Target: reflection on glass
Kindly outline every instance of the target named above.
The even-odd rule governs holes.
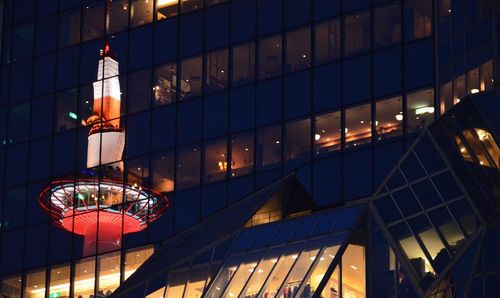
[[[71,90],[64,91],[56,95],[56,131],[59,132],[71,129],[76,127],[77,120],[79,119],[78,114],[77,93],[78,93],[77,89],[69,89]]]
[[[315,143],[315,155],[320,156],[339,150],[341,145],[341,111],[320,115],[315,118],[315,133],[314,137]]]
[[[419,244],[414,236],[410,232],[407,228],[405,224],[400,224],[394,229],[400,229],[399,233],[395,235],[396,240],[399,244],[409,260],[417,275],[422,278],[429,274],[430,277],[434,276],[434,270]]]
[[[376,119],[375,123],[377,136],[378,140],[380,140],[394,137],[402,135],[403,124],[402,126],[403,120],[402,97],[396,97],[376,102]]]
[[[168,18],[174,16],[178,14],[178,0],[157,0],[156,5],[156,16],[157,20],[160,20]]]
[[[484,146],[489,154],[489,156],[497,167],[500,168],[500,150],[498,146],[490,133],[486,130],[478,128],[474,129],[477,135],[479,140]]]
[[[280,250],[270,250],[263,259],[262,258],[255,269],[251,268],[253,273],[241,293],[241,297],[256,297],[256,296],[266,280],[268,276],[273,269],[277,262],[277,259],[280,254]]]
[[[389,46],[399,42],[401,38],[401,8],[399,3],[395,3],[385,6],[376,8],[374,11],[374,26],[375,24],[374,39],[375,47],[378,48]]]
[[[204,183],[209,183],[219,181],[225,179],[228,168],[227,149],[227,142],[225,137],[220,139],[213,140],[211,141],[207,141],[204,146],[204,173],[203,175]]]
[[[247,255],[245,262],[239,265],[237,271],[235,272],[222,297],[230,298],[231,297],[237,297],[240,292],[245,284],[252,274],[256,274],[258,275],[264,273],[262,269],[257,269],[261,272],[256,271],[257,261],[262,256],[256,256],[248,257]]]
[[[305,28],[289,32],[286,35],[286,72],[296,71],[310,67],[311,61],[311,37],[310,27]]]
[[[347,248],[342,257],[342,293],[343,297],[365,297],[366,293],[365,268],[365,250],[364,246],[350,244]]]
[[[24,289],[24,293],[23,297],[32,298],[43,298],[45,295],[45,269],[41,269],[28,272],[26,276],[26,284]]]
[[[441,89],[440,100],[440,108],[441,114],[443,114],[454,105],[453,100],[453,91],[452,82],[449,82],[441,86],[440,91]]]
[[[128,250],[125,254],[125,265],[123,277],[125,280],[137,270],[153,253],[154,251],[153,245],[144,247],[133,249]]]
[[[345,130],[345,144],[346,148],[355,147],[367,143],[371,142],[371,104],[367,104],[351,108],[345,110],[345,121],[346,125]]]
[[[480,91],[480,83],[479,68],[476,67],[468,72],[467,75],[467,94],[476,93]]]
[[[231,177],[237,177],[252,173],[253,172],[254,156],[254,138],[253,131],[249,133],[243,133],[231,137]]]
[[[257,169],[266,169],[272,167],[278,166],[281,161],[281,126],[277,125],[275,126],[265,127],[258,130],[257,133]]]
[[[260,40],[259,45],[259,60],[258,64],[259,72],[259,79],[264,79],[276,76],[281,74],[282,70],[282,39],[281,35],[277,35]]]
[[[184,297],[189,298],[197,298],[202,297],[206,282],[208,283],[209,281],[208,275],[209,271],[209,266],[206,265],[199,268],[191,270],[188,283],[187,284],[185,292]]]
[[[214,51],[206,54],[206,79],[205,83],[207,88],[205,93],[213,92],[224,89],[228,87],[228,49],[223,49],[225,50]]]
[[[108,34],[112,34],[126,29],[128,25],[129,9],[128,0],[107,0],[107,7],[106,22],[107,30]]]
[[[281,291],[285,296],[295,297],[304,278],[309,269],[312,265],[318,255],[320,243],[316,243],[314,244],[310,244],[308,249],[302,251],[291,271],[288,276],[286,282],[285,286]],[[311,292],[311,285],[305,285],[304,290],[302,294],[303,297],[309,297]]]
[[[426,126],[431,123],[434,119],[435,110],[434,103],[434,89],[426,89],[411,93],[407,95],[407,122],[408,132],[416,132],[422,130]]]
[[[181,272],[171,272],[169,275],[169,279],[166,291],[165,297],[182,297],[183,295],[185,285],[188,278],[189,271],[183,271]]]
[[[465,244],[465,237],[446,209],[443,207],[439,209],[429,213],[430,218],[433,223],[438,229],[444,237],[449,247],[454,251],[461,247]]]
[[[453,100],[453,104],[457,104],[462,99],[466,96],[467,92],[466,87],[466,80],[465,75],[463,75],[458,77],[453,81],[454,87],[453,91],[454,95]]]
[[[232,81],[233,85],[240,85],[252,82],[255,78],[255,43],[254,41],[240,45],[234,46],[232,53],[232,63],[233,67],[232,72]]]
[[[177,149],[179,150],[177,151],[176,180],[176,184],[178,189],[185,188],[198,185],[200,181],[200,150],[199,145],[192,145]]]
[[[288,273],[298,258],[300,253],[301,247],[289,247],[285,253],[280,257],[273,260],[273,262],[277,262],[272,271],[266,283],[259,293],[259,297],[274,297],[280,289],[280,287]]]
[[[50,280],[49,297],[69,297],[70,291],[70,267],[69,263],[64,265],[56,266],[51,268],[50,275]]]
[[[153,93],[153,105],[156,106],[167,104],[174,102],[176,97],[177,73],[177,67],[175,63],[169,63],[161,65],[155,68],[154,73],[154,80],[152,89]]]
[[[108,296],[119,286],[120,282],[120,252],[112,253],[98,256],[98,288],[97,295]]]
[[[152,188],[160,192],[169,192],[174,190],[174,156],[172,152],[160,152],[152,155],[152,171],[153,181],[152,179],[153,186]]]
[[[476,128],[473,130],[468,129],[463,132],[466,141],[472,150],[478,161],[480,165],[484,166],[493,167],[498,166],[499,156],[500,152],[498,147],[495,142],[492,138],[490,134],[485,130]],[[463,149],[468,147],[461,145],[463,144],[458,144],[462,155],[466,159],[468,151],[463,151]],[[491,157],[492,161],[487,156]]]
[[[336,19],[315,25],[315,59],[316,64],[320,64],[327,63],[336,59],[340,57],[341,52],[341,32],[340,19]]]
[[[72,45],[78,43],[80,40],[80,9],[75,10],[71,10],[65,12],[60,15],[59,28],[59,46],[62,47]]]
[[[432,25],[433,13],[432,0],[406,0],[405,3],[405,39],[409,40],[427,37],[432,34]]]
[[[370,20],[370,14],[369,10],[364,12],[358,13],[344,17],[344,21],[345,25],[344,34],[344,49],[346,54],[350,55],[366,51],[370,48],[371,39]]]
[[[181,78],[179,83],[180,85],[180,89],[178,89],[181,99],[185,99],[195,97],[201,95],[202,85],[202,57],[196,57],[182,61],[181,68]]]
[[[130,15],[131,21],[130,23],[132,27],[143,25],[151,22],[153,17],[153,8],[154,0],[131,0],[131,10]]]
[[[104,2],[98,1],[93,3],[85,5],[82,11],[82,41],[86,41],[98,38],[104,36]]]
[[[456,145],[457,145],[461,155],[467,161],[472,162],[474,161],[469,150],[465,144],[466,144],[462,139],[460,136],[455,136],[454,138]]]
[[[315,266],[311,269],[311,273],[301,293],[298,293],[298,297],[310,297],[314,294],[317,289],[319,284],[324,277],[327,270],[329,266],[335,257],[337,253],[339,246],[335,245],[336,246],[328,246],[324,247],[319,255],[319,259]],[[323,297],[338,297],[332,295],[336,292],[331,288],[333,287],[337,292],[339,288],[338,285],[338,270],[337,275],[333,274],[330,280],[332,283],[328,283],[323,291]],[[332,286],[333,281],[332,278],[336,276],[336,284]],[[326,295],[327,291],[331,293],[331,295]],[[316,261],[313,257],[312,261]]]
[[[145,69],[135,72],[128,74],[128,93],[127,112],[130,113],[141,111],[150,107],[151,89],[151,69]]]
[[[305,119],[287,123],[285,127],[285,139],[284,156],[284,160],[307,159],[309,155],[311,143],[311,128],[310,119]]]
[[[493,81],[494,83],[493,74],[493,63],[492,61],[488,61],[480,66],[480,91],[489,90],[493,88],[494,88],[494,86]]]
[[[87,298],[94,294],[95,278],[95,258],[90,258],[78,261],[77,261],[74,268],[75,274],[73,285],[74,296],[77,297],[81,296]]]
[[[20,298],[21,296],[21,286],[22,282],[20,274],[15,276],[10,276],[3,279],[2,280],[0,291],[0,294],[4,296],[5,297],[16,298]]]

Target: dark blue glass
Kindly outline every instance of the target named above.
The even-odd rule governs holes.
[[[205,139],[208,138],[218,136],[227,133],[228,117],[227,118],[228,106],[228,96],[226,92],[225,92],[210,96],[207,96],[204,100],[204,109],[203,107],[204,115],[203,134]]]
[[[253,85],[231,90],[230,96],[230,126],[231,132],[234,132],[243,130],[248,129],[253,127],[255,122],[255,91]]]
[[[15,27],[14,32],[12,55],[13,61],[21,60],[32,56],[33,50],[34,26],[34,22],[29,23],[25,24]]]
[[[34,18],[35,16],[36,4],[36,0],[26,0],[21,2],[19,1],[15,1],[14,4],[14,22],[17,23],[23,22]]]
[[[150,113],[148,112],[141,113],[127,117],[126,128],[127,126],[126,135],[126,158],[144,154],[149,151],[150,135]]]
[[[326,206],[337,203],[341,201],[341,160],[339,156],[335,156],[330,158],[315,161],[313,167],[313,197],[316,204],[320,206]]]
[[[425,86],[433,83],[434,79],[434,53],[432,39],[427,39],[410,44],[405,47],[405,66],[404,77],[405,87],[407,90]]]
[[[52,133],[54,126],[53,122],[54,116],[54,99],[52,95],[31,100],[32,110],[34,111],[31,115],[31,123],[37,123],[37,125],[31,125],[31,137],[34,138],[47,135]]]
[[[393,193],[392,193],[395,203],[396,203],[403,214],[405,216],[409,216],[421,211],[422,211],[422,209],[414,195],[409,187],[397,191]]]
[[[283,16],[282,12],[283,0],[258,0],[257,4],[258,10],[258,31],[259,35],[262,35],[274,32],[279,30],[282,28]]]
[[[321,216],[322,215],[315,214],[317,215],[311,215],[303,218],[300,223],[295,230],[291,238],[291,241],[305,240],[309,238]]]
[[[336,211],[327,212],[323,213],[321,218],[320,219],[310,237],[314,237],[323,235],[330,232],[334,227],[340,214],[340,210],[336,210]]]
[[[50,137],[44,138],[32,141],[30,145],[30,158],[29,171],[29,176],[32,181],[40,179],[46,179],[50,177],[51,169],[51,160],[52,138]]]
[[[100,50],[104,47],[104,40],[94,40],[96,41],[89,42],[82,45],[80,52],[80,83],[87,83],[94,82],[98,75],[98,64]],[[99,74],[100,78],[104,74]],[[118,62],[120,61],[120,58],[117,58]]]
[[[134,30],[130,32],[129,65],[129,69],[133,70],[137,69],[151,65],[152,61],[152,29],[151,24]]]
[[[412,187],[416,195],[419,199],[421,203],[424,208],[429,208],[441,203],[442,202],[439,196],[434,187],[429,180],[425,180],[423,181],[412,185]]]
[[[360,151],[347,154],[344,156],[343,177],[343,185],[344,199],[348,200],[365,196],[370,195],[372,191],[372,163],[371,150],[360,150]]]
[[[55,176],[65,175],[73,172],[75,166],[76,138],[76,130],[71,131],[59,134],[54,137],[53,146],[52,174]]]
[[[394,167],[399,160],[403,154],[403,145],[401,141],[396,142],[388,144],[381,145],[376,147],[374,153],[374,178],[375,190],[387,177],[387,176]],[[395,183],[400,185],[404,183],[403,181],[399,183]],[[400,175],[399,178],[403,178]]]
[[[2,227],[4,230],[18,228],[24,225],[25,217],[26,195],[26,187],[20,187],[16,188],[5,190],[4,197],[3,207]]]
[[[9,130],[8,134],[9,138],[9,142],[15,143],[18,142],[23,141],[27,139],[29,134],[30,120],[30,106],[29,102],[25,103],[10,106],[9,121]]]
[[[201,100],[197,99],[180,103],[178,106],[177,133],[177,139],[179,144],[185,144],[196,141],[200,140],[201,136]]]
[[[336,231],[334,232],[345,230],[353,230],[355,227],[355,225],[359,218],[361,213],[361,207],[350,207],[352,208],[347,208],[343,209],[334,227],[331,227],[331,231]]]
[[[36,245],[27,245],[25,248],[24,257],[25,267],[30,268],[42,267],[46,265],[47,252],[48,246],[48,224],[41,224],[35,226],[27,227],[25,237],[29,239],[30,243],[36,243]]]
[[[202,188],[201,209],[201,217],[205,218],[210,216],[226,207],[227,195],[227,191],[226,182],[216,183],[205,186]]]
[[[175,140],[175,134],[176,112],[175,106],[166,106],[158,108],[152,111],[152,130],[151,143],[152,151],[173,147]]]
[[[205,33],[205,49],[212,49],[224,46],[228,44],[229,32],[229,5],[220,5],[215,7],[207,9],[205,13],[205,27],[204,25]]]
[[[269,124],[281,120],[282,94],[282,86],[281,79],[276,79],[272,80],[268,80],[260,83],[257,87],[257,125]]]
[[[179,43],[180,41],[179,54],[184,57],[197,53],[201,52],[203,44],[203,16],[202,12],[197,12],[188,14],[180,18],[180,34]]]
[[[335,63],[315,68],[314,71],[313,90],[314,94],[314,112],[317,112],[337,107],[341,104],[341,80],[340,63]]]
[[[276,232],[278,228],[280,225],[276,223],[268,225],[264,225],[259,228],[258,233],[255,237],[252,245],[252,249],[254,249],[263,248],[267,246],[269,242]]]
[[[58,1],[50,0],[38,0],[37,3],[37,15],[39,16],[51,14],[56,12],[58,8]]]
[[[6,162],[6,173],[10,173],[5,176],[5,187],[11,186],[18,185],[25,183],[27,179],[28,161],[28,144],[22,142],[22,144],[11,146],[7,148]]]
[[[79,47],[70,47],[62,50],[58,52],[57,71],[57,75],[56,79],[57,89],[59,90],[71,87],[77,85],[79,70],[78,72],[79,58]]]
[[[3,274],[16,272],[21,270],[23,263],[24,229],[18,229],[18,230],[2,232],[2,238],[1,249],[2,253],[0,257],[0,272]]]
[[[369,99],[371,96],[371,60],[369,55],[364,55],[366,56],[357,57],[344,62],[343,73],[344,82],[343,86],[344,94],[343,93],[344,104],[348,105]]]
[[[107,43],[108,42],[113,53],[115,53],[119,64],[119,74],[125,74],[128,66],[128,48],[129,50],[128,41],[128,32],[118,34],[114,35],[107,39]]]
[[[345,12],[352,11],[364,8],[368,6],[370,2],[369,0],[343,0],[343,9]]]
[[[168,19],[164,21],[158,22],[155,27],[154,36],[154,60],[156,64],[160,63],[167,62],[176,58],[177,54],[177,42],[178,18],[174,18],[172,19]]]
[[[34,62],[34,67],[33,90],[33,95],[35,96],[49,93],[54,91],[55,86],[55,82],[56,70],[55,65],[56,61],[56,57],[55,53],[49,54],[37,57]]]
[[[425,174],[425,173],[420,163],[412,152],[412,153],[408,154],[403,162],[401,166],[401,169],[403,172],[408,181],[411,182],[417,179],[422,178]]]
[[[288,119],[309,114],[311,110],[311,73],[308,71],[298,73],[289,75],[285,77],[284,85],[285,107],[285,118]]]
[[[237,42],[249,39],[255,37],[256,19],[256,1],[236,0],[231,3],[231,42]]]
[[[317,20],[335,16],[339,14],[340,12],[340,0],[313,0],[314,18]]]
[[[28,185],[27,203],[26,220],[27,225],[36,224],[34,223],[48,222],[49,218],[48,214],[41,208],[38,202],[38,197],[41,191],[50,184],[47,180],[44,180],[39,182]],[[49,165],[50,168],[50,162]]]
[[[176,193],[175,208],[175,231],[178,232],[185,230],[188,227],[194,224],[199,220],[200,214],[200,190],[197,188],[195,189]]]
[[[385,223],[387,224],[395,221],[401,218],[402,216],[399,211],[392,199],[389,195],[386,195],[374,201],[375,206],[379,214],[382,218]]]
[[[249,229],[244,229],[240,234],[233,247],[231,251],[235,253],[241,252],[246,250],[250,248],[252,244],[255,237],[259,231],[259,228],[247,228]]]
[[[31,94],[31,88],[26,86],[31,86],[32,80],[32,60],[25,60],[25,61],[14,64],[11,69],[10,90],[10,98],[11,102],[19,101],[27,99]]]
[[[82,253],[83,241],[83,237],[79,236],[75,236],[71,233],[58,227],[55,222],[51,222],[53,223],[49,223],[49,231],[48,262],[50,264],[54,264],[66,262],[71,259],[71,249],[69,249],[72,244],[72,238],[74,238],[75,243],[73,248],[75,252],[74,257],[80,257],[81,259]]]
[[[376,97],[380,97],[402,91],[402,52],[400,47],[398,47],[374,53],[373,58],[373,68],[374,74],[373,78],[374,82],[373,90]]]
[[[289,241],[292,235],[300,222],[300,219],[292,219],[290,220],[282,221],[277,232],[274,235],[274,236],[271,241],[270,244],[271,245],[283,244]]]
[[[287,28],[288,28],[303,24],[310,21],[311,15],[311,4],[312,4],[310,0],[284,0],[285,8],[285,24]]]

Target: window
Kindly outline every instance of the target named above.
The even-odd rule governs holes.
[[[154,191],[165,192],[169,192],[174,190],[174,154],[170,151],[165,152],[160,152],[155,154],[151,156],[152,161],[151,165],[152,169],[152,183]]]
[[[199,96],[201,95],[202,87],[202,57],[195,57],[182,61],[181,68],[181,78],[179,84],[181,89],[177,88],[180,95],[181,100]]]
[[[207,141],[204,146],[204,173],[203,175],[204,183],[209,183],[219,181],[225,179],[228,169],[227,146],[227,141],[225,137],[220,139],[213,140],[211,141]]]
[[[376,102],[376,113],[375,124],[376,128],[377,138],[379,140],[400,136],[402,134],[403,124],[402,126],[403,120],[402,97],[396,97]]]
[[[243,133],[231,137],[231,177],[237,177],[252,173],[253,172],[254,156],[254,137],[253,132]]]
[[[365,105],[359,106],[351,108],[345,110],[345,120],[346,124],[345,131],[345,144],[346,148],[355,147],[367,143],[371,142],[371,104],[367,104]]]
[[[141,0],[131,0],[131,10],[130,14],[131,20],[131,26],[134,27],[146,24],[151,22],[153,17],[153,6],[154,2],[153,0],[149,1]]]
[[[323,156],[329,153],[334,152],[340,149],[341,143],[341,111],[320,115],[315,118],[315,133],[314,137],[315,143],[315,152],[316,156]]]
[[[440,111],[442,115],[444,113],[453,106],[453,91],[452,82],[447,82],[447,83],[441,86],[440,99]]]
[[[78,117],[77,112],[77,93],[77,89],[71,89],[57,94],[56,101],[56,131],[58,132],[68,130],[76,127]]]
[[[156,7],[156,16],[157,20],[161,20],[174,16],[178,14],[178,0],[157,0]]]
[[[176,188],[179,189],[186,188],[198,185],[200,181],[200,150],[199,145],[192,145],[184,147],[178,149],[177,154],[176,179]]]
[[[190,11],[197,10],[203,8],[203,0],[181,0],[182,2],[182,6],[181,8],[183,13],[189,12]]]
[[[305,28],[289,32],[286,35],[286,72],[290,72],[305,69],[310,67],[311,61],[311,37],[310,26]]]
[[[121,31],[125,30],[128,26],[129,8],[128,0],[107,0],[107,13],[106,17],[107,23],[107,30],[108,34],[112,34]]]
[[[341,53],[341,32],[340,19],[336,19],[315,25],[315,54],[316,64],[320,64],[327,63],[334,60],[339,58]]]
[[[450,257],[441,239],[433,227],[425,216],[421,215],[408,221],[410,226],[412,230],[420,239],[423,245],[423,247],[428,253],[431,258],[434,269],[440,272],[444,267],[450,261]]]
[[[365,247],[358,245],[350,244],[347,248],[342,256],[342,295],[345,297],[366,297],[366,283],[365,278],[366,274],[365,263]]]
[[[70,293],[70,264],[66,264],[57,266],[51,268],[50,273],[50,288],[49,297],[69,297]]]
[[[80,41],[80,9],[76,10],[72,10],[65,12],[60,16],[59,23],[59,46],[63,47],[75,44]]]
[[[232,74],[232,82],[234,86],[240,85],[248,83],[253,82],[255,78],[255,42],[250,42],[240,45],[234,46],[232,53],[232,63],[233,67]]]
[[[344,48],[346,55],[351,55],[360,53],[369,50],[371,41],[370,20],[370,12],[366,11],[344,17],[344,21],[345,25],[344,34]]]
[[[226,89],[228,85],[228,49],[223,50],[211,52],[206,55],[206,80],[205,82],[206,86],[205,93],[209,93],[221,90]]]
[[[309,158],[309,155],[311,143],[311,128],[310,119],[306,119],[287,123],[285,127],[285,136],[284,159],[285,161],[290,160],[301,160]]]
[[[276,76],[281,74],[282,70],[282,38],[280,34],[275,36],[271,37],[260,40],[259,45],[259,61],[258,65],[259,69],[259,79],[264,79]]]
[[[82,34],[82,41],[86,41],[98,38],[104,36],[104,3],[100,1],[85,5],[82,11],[82,27],[83,25]]]
[[[6,296],[4,297],[19,298],[21,297],[21,285],[22,281],[20,275],[15,275],[17,276],[10,276],[3,279],[2,280],[0,290],[0,294]]]
[[[24,293],[23,297],[32,298],[38,297],[37,296],[37,294],[40,293],[43,295],[45,292],[45,269],[38,269],[40,270],[36,270],[28,272],[26,276],[26,284],[24,289]]]
[[[128,93],[127,110],[128,114],[144,110],[150,107],[151,93],[151,69],[146,69],[128,74]]]
[[[456,104],[465,97],[467,93],[466,86],[466,78],[465,74],[454,79],[453,83],[454,85],[453,92],[454,96],[453,100],[453,104]]]
[[[98,285],[97,296],[106,297],[110,295],[120,284],[120,271],[121,265],[120,258],[120,252],[112,253],[98,256]]]
[[[153,106],[158,106],[175,102],[176,95],[177,75],[177,67],[175,63],[168,63],[160,66],[156,67],[154,72],[153,93]]]
[[[374,38],[375,47],[378,48],[386,47],[399,42],[401,38],[401,9],[399,3],[395,3],[382,7],[376,8],[374,11],[374,23],[375,27]]]
[[[490,61],[485,63],[480,66],[480,85],[481,91],[493,89],[493,65],[492,61]]]
[[[137,270],[154,252],[154,247],[150,246],[143,247],[129,250],[125,253],[124,280],[125,280]]]
[[[480,83],[479,68],[474,68],[467,73],[467,94],[476,93],[480,91]]]
[[[95,272],[95,258],[87,258],[87,259],[76,261],[74,269],[75,274],[74,281],[72,284],[75,298],[80,296],[85,297],[89,297],[89,295],[94,295],[94,291],[95,287],[94,288]]]
[[[257,169],[266,169],[275,167],[281,164],[281,159],[281,126],[277,125],[275,126],[265,127],[258,130],[257,135]]]
[[[415,132],[420,131],[424,127],[429,124],[434,120],[434,114],[435,110],[434,105],[434,90],[432,89],[423,90],[414,92],[407,95],[407,128],[408,132]]]
[[[422,38],[426,37],[432,34],[432,19],[433,15],[432,6],[432,0],[405,0],[405,39],[410,40]]]

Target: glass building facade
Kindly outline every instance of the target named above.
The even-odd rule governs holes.
[[[0,0],[0,294],[8,297],[232,297],[402,297],[468,295],[494,297],[497,288],[491,256],[495,241],[495,227],[490,225],[500,207],[497,186],[500,161],[494,105],[486,99],[475,102],[471,98],[493,97],[498,78],[498,19],[500,2],[491,0]],[[186,247],[181,240],[198,244]]]

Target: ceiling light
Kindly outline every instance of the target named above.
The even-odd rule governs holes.
[[[353,265],[349,266],[354,270],[357,270],[359,268]]]
[[[434,107],[428,106],[429,107],[424,107],[418,108],[415,110],[415,114],[417,115],[429,113],[431,114],[434,113],[435,109]]]
[[[473,94],[479,93],[481,91],[479,89],[475,88],[473,89],[472,89],[469,91]]]
[[[398,121],[402,121],[403,119],[403,115],[401,114],[399,114],[395,116],[396,120]]]
[[[321,137],[321,135],[319,134],[315,134],[315,138],[314,136],[315,140],[315,141],[319,141]]]

